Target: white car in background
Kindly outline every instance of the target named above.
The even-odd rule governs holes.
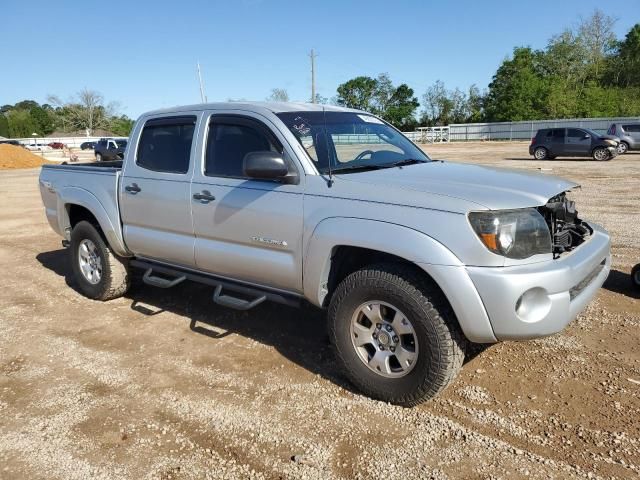
[[[30,150],[31,151],[46,151],[51,150],[51,146],[50,148],[49,145],[41,143],[30,143],[24,145],[26,149]]]

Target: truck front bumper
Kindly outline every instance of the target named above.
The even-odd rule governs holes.
[[[573,251],[555,260],[526,265],[505,267],[466,267],[467,272],[477,291],[485,307],[495,338],[499,340],[523,340],[546,336],[559,332],[579,314],[593,298],[608,276],[611,263],[609,234],[601,227],[594,224],[588,224],[594,229],[591,237]]]

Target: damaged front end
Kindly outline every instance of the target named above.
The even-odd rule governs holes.
[[[575,207],[575,202],[568,199],[565,192],[550,199],[545,205],[538,208],[539,213],[543,216],[549,228],[552,241],[552,250],[554,259],[559,258],[563,253],[568,252],[579,246],[593,234],[593,229],[578,217],[578,213]]]

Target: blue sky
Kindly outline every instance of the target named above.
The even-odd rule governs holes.
[[[408,82],[419,98],[433,81],[441,78],[448,88],[465,88],[474,83],[485,89],[500,62],[519,44],[543,49],[550,37],[592,13],[596,7],[618,19],[615,29],[620,38],[640,19],[640,1],[554,0],[518,1],[497,0],[409,1],[396,0],[338,1],[329,0],[301,1],[245,0],[224,1],[132,0],[126,1],[4,0],[1,7],[0,48],[0,105],[30,98],[44,104],[48,94],[56,94],[65,99],[85,86],[102,93],[107,101],[119,101],[122,112],[134,117],[149,109],[200,101],[195,64],[200,61],[209,102],[236,98],[264,100],[274,87],[285,88],[293,101],[310,98],[310,66],[308,54],[312,47],[317,51],[317,92],[330,99],[339,84],[355,76],[388,72],[395,83]]]

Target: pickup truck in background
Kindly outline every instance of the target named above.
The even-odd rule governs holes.
[[[123,159],[127,144],[127,140],[125,139],[102,138],[93,146],[96,162],[106,161],[121,160]]]
[[[188,280],[212,286],[214,303],[246,311],[268,300],[294,306],[306,302],[327,310],[330,337],[345,375],[367,396],[410,407],[439,393],[454,379],[471,344],[536,338],[559,332],[590,302],[608,275],[611,261],[609,236],[599,225],[581,220],[567,193],[578,185],[553,176],[432,160],[391,125],[366,112],[338,107],[290,103],[217,103],[173,108],[146,113],[136,122],[123,160],[90,164],[43,166],[39,182],[48,222],[63,239],[80,292],[93,299],[108,300],[126,294],[133,269],[142,269],[144,283],[166,289]]]

